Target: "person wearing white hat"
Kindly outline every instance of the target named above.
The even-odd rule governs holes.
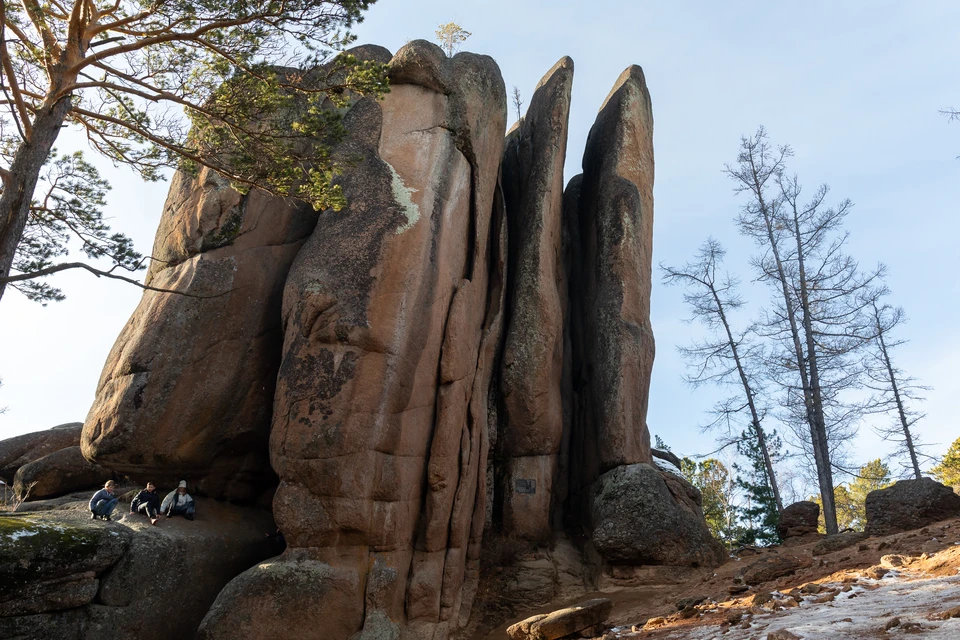
[[[193,520],[195,516],[195,501],[187,491],[187,484],[185,480],[181,480],[177,488],[166,496],[161,506],[161,510],[168,518],[174,515],[182,515],[188,520]]]

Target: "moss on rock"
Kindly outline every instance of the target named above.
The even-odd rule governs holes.
[[[0,516],[0,600],[9,598],[28,583],[90,571],[99,573],[114,564],[125,552],[130,542],[130,532],[124,527],[101,523],[87,524],[48,517],[44,514],[32,514],[28,516]]]

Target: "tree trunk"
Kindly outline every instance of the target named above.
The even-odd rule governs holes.
[[[819,484],[824,515],[826,534],[836,534],[839,529],[837,520],[833,481],[829,453],[829,443],[827,438],[818,365],[818,359],[809,302],[809,291],[806,277],[802,239],[796,209],[794,209],[794,231],[797,244],[798,271],[800,290],[800,300],[803,329],[806,340],[810,393],[808,403],[808,415],[812,415],[811,430]]]
[[[910,432],[909,425],[897,382],[896,377],[883,335],[883,331],[878,317],[877,322],[878,333],[877,336],[883,361],[886,367],[898,412],[898,415],[905,439],[905,443],[910,457],[913,470],[916,479],[922,479],[922,474],[919,465],[912,437]]]
[[[791,332],[797,365],[804,397],[806,419],[811,433],[811,440],[823,507],[826,528],[828,533],[838,532],[828,449],[824,446],[825,438],[821,438],[821,431],[818,424],[814,391],[808,372],[808,360],[804,353],[800,330],[797,324],[795,310],[774,230],[772,215],[763,197],[756,171],[754,167],[755,191],[766,228],[767,236],[775,262],[784,300],[785,309]],[[808,352],[811,343],[807,340]]]
[[[71,105],[71,96],[65,96],[52,105],[44,104],[35,117],[30,140],[20,143],[3,184],[3,192],[0,196],[0,299],[2,299],[6,284],[5,280],[10,274],[17,248],[21,240],[29,216],[31,203],[41,170],[59,134]]]
[[[783,506],[771,459],[767,447],[764,433],[762,429],[751,386],[742,364],[736,342],[732,334],[721,300],[712,283],[709,286],[720,316],[745,394],[750,411],[755,435],[763,457],[768,483],[774,496],[779,514],[783,512]]]

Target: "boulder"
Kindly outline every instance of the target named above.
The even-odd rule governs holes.
[[[436,45],[415,40],[396,53],[390,67],[391,91],[383,100],[357,99],[344,113],[348,138],[335,149],[335,157],[351,160],[338,180],[349,204],[340,212],[325,212],[288,273],[283,299],[283,359],[279,369],[270,442],[271,463],[280,478],[273,511],[290,547],[268,572],[250,572],[224,592],[217,610],[230,611],[249,594],[275,589],[273,575],[289,575],[300,561],[315,563],[315,588],[276,592],[291,611],[338,611],[336,623],[324,622],[325,638],[345,640],[364,627],[363,611],[381,610],[390,620],[443,636],[460,623],[461,609],[469,611],[485,515],[488,400],[501,323],[504,235],[502,216],[494,207],[506,116],[506,96],[499,70],[491,58],[462,52],[450,59]],[[312,614],[289,617],[266,607],[257,623],[263,629],[283,628],[290,638],[316,633],[318,618]],[[208,638],[244,636],[243,619],[212,614],[203,627]]]
[[[820,508],[818,504],[810,501],[801,501],[789,505],[781,512],[777,529],[782,541],[792,538],[798,538],[817,533]]]
[[[867,523],[865,530],[870,536],[881,536],[921,528],[932,523],[954,517],[960,516],[960,497],[950,488],[930,478],[897,481],[893,486],[870,492],[866,498],[865,507]]]
[[[595,485],[592,509],[593,530],[591,536],[594,545],[603,558],[611,564],[643,565],[670,565],[700,567],[714,567],[723,563],[727,556],[722,545],[709,533],[703,516],[699,491],[679,476],[661,472],[649,464],[640,463],[618,467],[602,475]]]
[[[547,614],[542,614],[531,617],[511,626],[507,630],[507,634],[511,640],[554,640],[570,636],[580,631],[602,624],[607,618],[612,610],[613,604],[607,597],[590,600]]]
[[[563,321],[567,294],[561,256],[563,179],[574,62],[566,56],[545,74],[531,97],[527,113],[507,135],[502,162],[502,183],[508,223],[509,248],[507,297],[510,314],[506,324],[500,372],[500,390],[503,408],[500,427],[504,437],[503,452],[508,461],[504,480],[503,526],[514,535],[536,541],[550,535],[551,505],[562,500],[564,495],[553,496],[564,426],[561,380],[563,361]]]
[[[743,583],[755,586],[794,573],[807,565],[799,559],[789,556],[774,556],[760,559],[743,568],[738,574]]]
[[[321,629],[323,638],[348,638],[361,627],[364,618],[363,603],[352,596],[360,587],[358,573],[338,570],[322,560],[310,559],[309,554],[293,552],[282,558],[276,558],[252,567],[231,581],[218,596],[203,620],[197,635],[198,640],[231,640],[238,637],[247,640],[272,640],[278,638],[289,640],[313,640]],[[314,606],[303,606],[310,601]]]
[[[115,522],[91,521],[83,508],[69,508],[0,519],[0,638],[82,638],[86,640],[161,640],[194,637],[200,622],[224,585],[232,578],[264,558],[268,549],[264,535],[274,527],[270,513],[198,498],[198,518],[191,522],[181,518],[164,519],[155,527],[140,515],[127,515]]]
[[[812,552],[814,556],[824,555],[850,547],[863,541],[868,537],[867,533],[855,531],[847,531],[841,533],[825,536],[813,547]]]
[[[8,484],[12,484],[17,470],[24,465],[63,448],[79,445],[82,423],[66,423],[47,430],[29,433],[0,441],[0,480]]]
[[[83,456],[80,446],[71,446],[54,452],[20,467],[15,475],[13,488],[16,495],[26,501],[52,498],[83,489],[96,489],[102,486],[106,480],[112,477],[111,471],[89,461]]]
[[[570,296],[565,360],[569,360],[571,409],[569,480],[570,505],[580,519],[587,519],[591,486],[600,475],[618,466],[652,462],[646,419],[650,379],[655,350],[650,318],[650,300],[652,269],[653,195],[654,166],[653,151],[653,120],[650,97],[641,68],[634,65],[623,72],[602,105],[588,137],[583,157],[583,175],[570,180],[564,196],[565,250]]]

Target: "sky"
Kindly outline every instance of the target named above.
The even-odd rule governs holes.
[[[740,205],[722,168],[735,160],[740,138],[765,125],[774,144],[790,144],[796,153],[789,166],[811,190],[821,183],[830,184],[834,198],[852,198],[849,250],[865,267],[882,261],[888,268],[893,303],[903,306],[911,320],[899,333],[910,342],[897,352],[898,365],[932,388],[922,408],[928,416],[916,427],[933,454],[941,454],[960,433],[960,332],[960,286],[955,270],[960,222],[960,123],[950,123],[938,110],[960,105],[960,47],[956,47],[960,2],[816,1],[797,3],[691,1],[687,2],[525,0],[472,2],[379,0],[355,29],[359,43],[377,43],[394,51],[413,38],[433,39],[437,25],[454,20],[472,33],[462,49],[488,54],[499,63],[508,91],[515,85],[527,100],[541,76],[565,54],[576,62],[565,176],[579,174],[583,145],[598,108],[621,71],[633,63],[643,67],[653,101],[656,164],[654,262],[677,265],[689,260],[706,237],[717,237],[728,249],[727,267],[749,281],[752,244],[738,235],[732,222]],[[42,307],[9,290],[0,302],[0,404],[0,439],[84,418],[92,402],[101,368],[115,339],[140,299],[140,291],[129,285],[69,271],[50,280],[69,296],[66,301]],[[681,290],[662,286],[655,274],[651,316],[657,343],[648,419],[650,429],[683,455],[713,450],[715,434],[700,433],[718,393],[686,387],[676,347],[700,335],[698,326],[686,324]],[[168,183],[143,184],[133,173],[100,161],[99,165],[113,185],[107,210],[115,228],[131,236],[142,253],[150,251]],[[864,424],[853,449],[859,462],[888,454],[891,449]],[[65,151],[80,143],[79,136],[65,131],[57,147]],[[754,306],[764,304],[765,290],[747,287]]]

